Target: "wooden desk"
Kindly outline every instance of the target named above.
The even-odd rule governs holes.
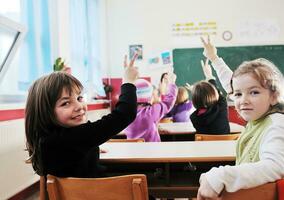
[[[191,134],[196,132],[196,130],[191,122],[177,122],[173,123],[162,123],[158,124],[159,131],[160,130],[165,130],[169,133],[163,133],[163,131],[160,131],[160,134],[181,134]],[[237,133],[241,132],[244,128],[243,126],[236,123],[231,122],[229,123],[230,127],[230,132],[233,133]]]
[[[159,123],[158,126],[159,131],[161,138],[162,141],[193,141],[194,139],[194,134],[196,133],[196,129],[193,126],[191,122],[176,122],[174,123]],[[230,122],[230,125],[231,133],[237,133],[241,132],[244,128],[243,126],[236,123]],[[115,138],[126,138],[126,135],[122,132],[115,136],[113,137]]]
[[[198,164],[209,163],[214,166],[217,166],[221,163],[225,163],[234,164],[235,156],[235,147],[236,141],[189,141],[187,142],[169,142],[153,143],[149,142],[145,143],[104,143],[100,148],[107,149],[107,153],[100,154],[100,159],[102,163],[110,168],[114,175],[137,173],[142,173],[147,175],[149,189],[149,193],[156,197],[164,198],[187,197],[195,197],[199,186],[198,180],[200,175],[203,171],[190,169],[191,163]]]
[[[124,163],[133,162],[137,163],[148,162],[157,162],[168,163],[175,162],[173,163],[182,162],[200,162],[223,161],[235,161],[235,147],[236,141],[189,141],[185,142],[156,142],[134,143],[105,143],[100,147],[109,151],[100,155],[100,160],[104,162],[109,162],[113,163],[115,162]]]

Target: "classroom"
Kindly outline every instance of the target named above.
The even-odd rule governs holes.
[[[39,198],[40,176],[35,173],[31,164],[24,161],[29,157],[26,148],[25,114],[29,88],[35,80],[54,71],[56,60],[69,72],[81,82],[84,87],[82,95],[87,102],[88,120],[95,121],[110,113],[118,102],[124,75],[124,54],[130,61],[135,52],[140,52],[134,64],[138,67],[140,77],[150,81],[152,85],[159,87],[161,74],[173,70],[176,75],[176,86],[183,86],[187,83],[192,84],[205,78],[202,72],[200,60],[205,60],[203,44],[200,38],[209,36],[212,43],[216,46],[219,54],[233,71],[244,61],[262,57],[271,60],[284,74],[284,16],[283,12],[284,2],[280,0],[261,1],[255,0],[221,0],[217,1],[203,0],[199,1],[189,0],[82,0],[78,1],[74,0],[0,0],[0,164],[0,199],[19,200],[17,199],[31,200]],[[160,124],[160,126],[177,133],[173,136],[162,135],[161,149],[165,149],[163,153],[155,152],[149,157],[143,157],[143,148],[154,151],[157,147],[130,143],[124,144],[106,143],[101,146],[111,152],[101,155],[102,162],[111,166],[130,165],[129,169],[137,167],[136,163],[142,163],[146,168],[153,169],[152,163],[158,170],[162,166],[165,177],[165,185],[171,185],[174,178],[173,169],[181,169],[180,164],[186,162],[191,166],[191,162],[232,164],[235,160],[235,141],[213,141],[207,149],[194,151],[199,148],[194,141],[183,141],[185,135],[196,131],[191,125]],[[232,101],[228,100],[228,116],[232,133],[240,133],[244,128],[246,123],[237,112]],[[168,188],[166,194],[152,187],[147,175],[150,195],[155,194],[158,199],[171,199],[196,194],[198,188],[189,187],[195,192],[185,192],[180,195]],[[228,152],[221,154],[215,149],[223,146]],[[222,87],[217,75],[213,71],[218,86]],[[127,155],[132,147],[138,154]],[[174,154],[167,149],[175,147],[179,146]],[[113,154],[110,148],[122,150]],[[120,171],[128,169],[123,166]],[[209,156],[203,156],[211,151]],[[176,140],[172,142],[163,141]]]

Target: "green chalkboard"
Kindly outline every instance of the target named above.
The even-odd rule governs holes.
[[[271,61],[284,73],[284,45],[267,45],[265,46],[251,46],[229,47],[217,47],[218,51],[218,55],[223,58],[227,65],[233,70],[237,68],[243,61],[250,60],[262,57],[267,59]],[[178,77],[176,82],[178,86],[185,85],[186,82],[192,84],[196,82],[205,78],[203,74],[200,62],[201,59],[206,59],[203,55],[203,48],[187,48],[183,49],[173,49],[173,59],[174,71]],[[221,84],[218,82],[219,86]]]

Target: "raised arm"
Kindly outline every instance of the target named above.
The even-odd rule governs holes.
[[[203,60],[201,60],[201,64],[204,76],[205,76],[206,80],[215,79],[215,77],[213,76],[211,67],[209,63],[209,59],[207,58],[205,62],[205,64]]]
[[[204,53],[203,51],[204,56],[210,60],[214,69],[216,72],[219,79],[221,83],[223,88],[225,89],[227,93],[230,93],[232,89],[231,88],[230,83],[233,72],[232,71],[226,64],[223,60],[222,58],[218,57],[217,50],[215,46],[211,43],[210,38],[208,35],[207,41],[203,38],[201,38],[204,48]]]
[[[124,68],[125,68],[124,72],[123,83],[129,83],[134,84],[134,83],[138,77],[139,75],[139,73],[137,67],[134,66],[134,63],[137,57],[138,57],[138,53],[136,53],[131,60],[128,66],[127,60],[127,56],[125,54],[124,61]]]
[[[175,84],[176,79],[176,75],[172,72],[169,72],[167,77],[166,77],[168,84],[167,92],[163,97],[160,103],[154,104],[151,107],[151,115],[155,121],[159,121],[162,117],[172,109],[176,100],[177,91],[177,87]]]

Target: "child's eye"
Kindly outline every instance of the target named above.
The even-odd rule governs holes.
[[[238,92],[236,93],[235,93],[232,95],[236,98],[243,96],[242,95],[242,94]]]
[[[77,99],[79,102],[83,102],[84,100],[83,96],[78,96]]]
[[[60,105],[62,106],[66,106],[70,104],[69,102],[64,102]]]
[[[255,95],[257,95],[261,92],[254,90],[249,93],[254,96]]]

